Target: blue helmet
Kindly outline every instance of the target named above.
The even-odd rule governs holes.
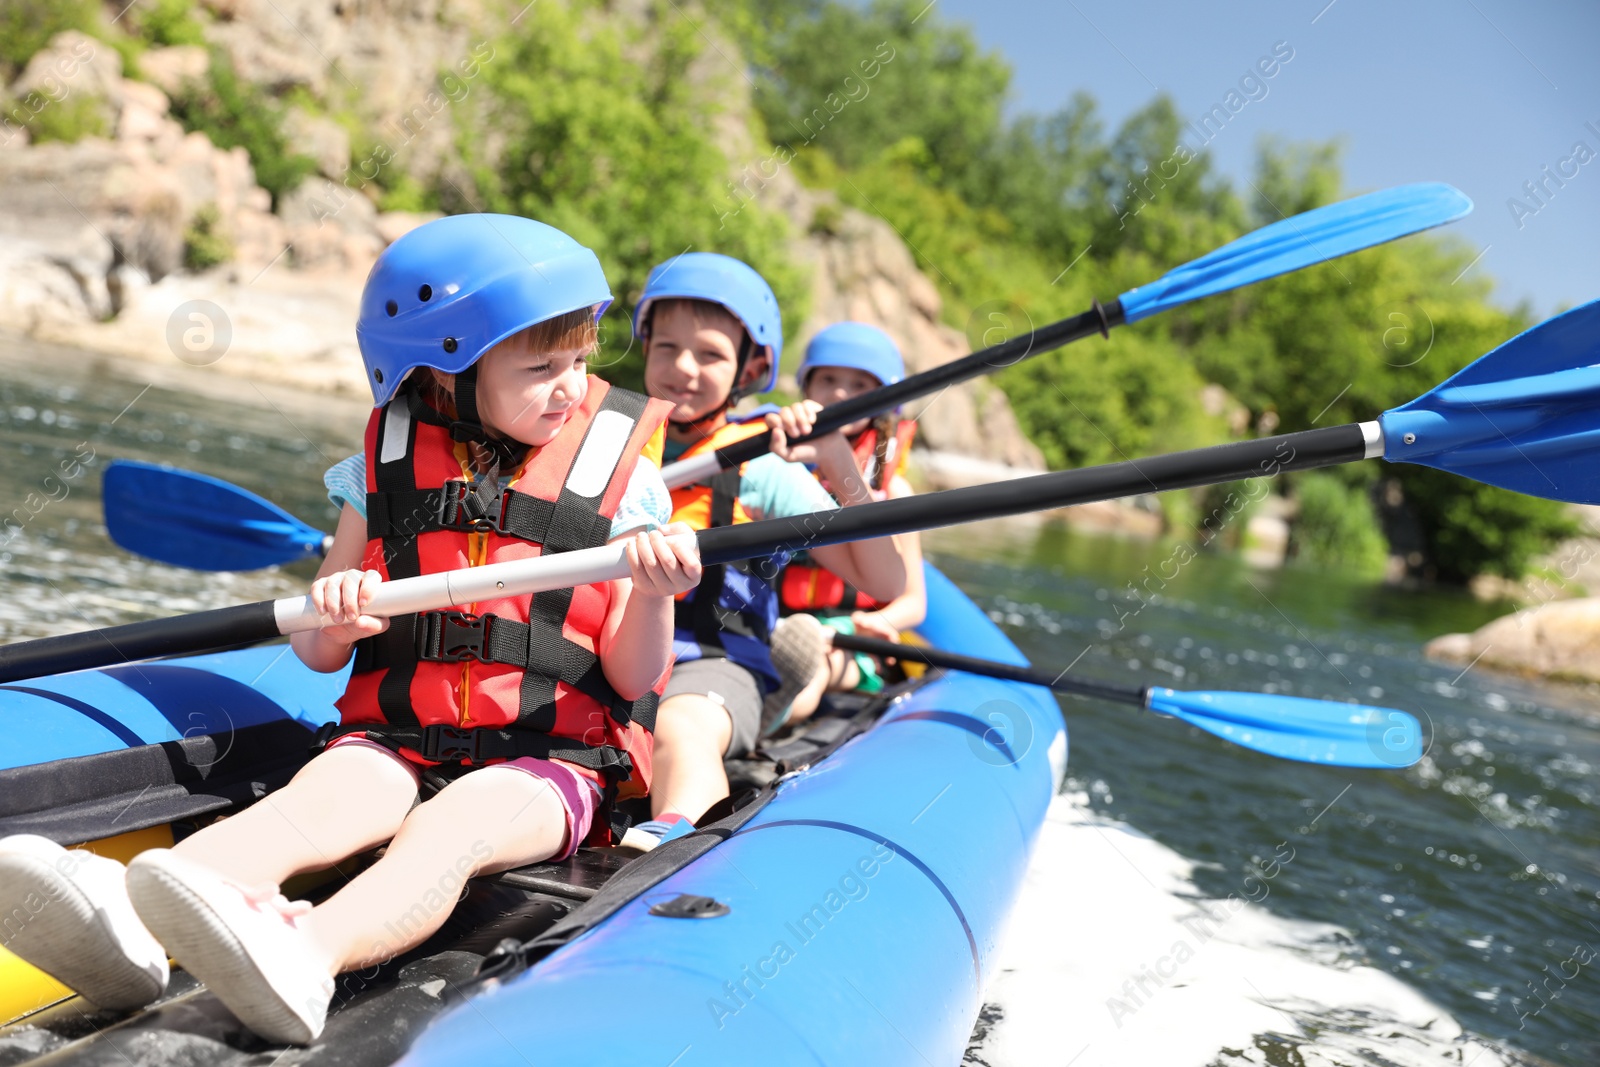
[[[892,338],[880,328],[860,322],[846,321],[828,326],[816,334],[807,346],[805,357],[795,374],[797,382],[803,391],[808,374],[818,367],[834,367],[856,369],[875,376],[885,387],[903,380],[905,369],[901,353]]]
[[[748,392],[768,392],[775,386],[783,343],[781,319],[777,300],[771,288],[758,272],[740,260],[716,253],[688,252],[659,265],[651,271],[635,311],[633,325],[635,336],[647,337],[651,304],[658,299],[698,299],[722,305],[741,322],[755,346],[764,347],[769,358],[769,369],[766,381]],[[745,353],[741,352],[740,370],[744,365]]]
[[[380,255],[365,282],[357,324],[357,338],[377,407],[390,401],[407,372],[423,366],[454,374],[465,370],[496,344],[537,323],[598,304],[597,317],[613,300],[596,254],[561,231],[532,219],[498,214],[462,214],[431,221],[402,236]]]

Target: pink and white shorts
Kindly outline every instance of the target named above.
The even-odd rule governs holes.
[[[598,784],[563,762],[532,757],[520,757],[509,761],[490,765],[521,771],[547,783],[553,788],[566,816],[566,836],[561,850],[551,861],[558,862],[570,858],[588,837],[602,798]],[[420,788],[422,768],[406,759],[392,749],[360,736],[347,735],[334,740],[327,746],[327,750],[346,745],[362,746],[382,752],[406,768]]]

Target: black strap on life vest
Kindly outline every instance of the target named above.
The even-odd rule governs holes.
[[[584,747],[578,742],[548,736],[556,724],[555,689],[560,681],[600,702],[620,726],[633,722],[653,730],[657,695],[652,692],[634,702],[623,701],[606,680],[596,655],[566,638],[562,631],[574,591],[567,588],[536,593],[530,601],[530,623],[458,612],[428,612],[396,616],[385,633],[357,642],[354,671],[386,670],[377,695],[387,725],[373,728],[374,734],[402,736],[421,728],[410,701],[410,686],[418,661],[457,662],[471,658],[523,668],[517,723],[495,732],[528,737],[518,755],[538,755],[541,747]],[[395,579],[421,573],[416,539],[421,531],[408,522],[394,522],[396,500],[403,508],[426,495],[415,485],[415,420],[411,421],[405,456],[388,464],[378,462],[389,423],[381,419],[375,468],[377,491],[369,494],[369,538],[381,539],[390,574]],[[599,505],[617,470],[615,465],[596,496],[582,497],[566,486],[571,468],[563,476],[563,489],[554,503],[523,494],[518,499],[538,502],[543,554],[601,546],[609,539],[610,522],[599,515]],[[636,424],[644,415],[648,400],[640,394],[612,387],[602,402],[600,411],[616,411]],[[606,766],[632,766],[625,753],[620,760],[606,760]],[[461,492],[453,481],[443,492],[465,500]],[[573,457],[576,463],[595,420]],[[507,528],[508,536],[525,537],[521,531]],[[442,418],[436,412],[429,421],[440,426]]]
[[[704,567],[702,579],[691,600],[674,602],[675,628],[692,632],[704,658],[726,658],[722,635],[727,632],[753,638],[770,645],[770,633],[765,621],[752,613],[724,607],[720,603],[728,567],[734,567],[749,575],[753,565],[762,561],[739,561],[731,564],[720,564]],[[741,484],[739,468],[735,467],[718,473],[710,479],[711,501],[709,519],[712,528],[732,525]]]
[[[388,724],[328,724],[317,731],[312,751],[321,751],[335,738],[357,732],[397,752],[402,747],[413,749],[429,761],[440,763],[447,775],[456,768],[470,769],[492,761],[527,757],[562,760],[600,773],[610,785],[627,779],[633,770],[630,756],[611,745],[588,746],[576,741],[514,727],[492,728],[465,728],[443,725],[398,727]]]
[[[353,668],[356,673],[393,667],[409,661],[462,662],[467,660],[515,666],[528,671],[544,673],[608,707],[613,719],[623,726],[633,720],[652,732],[658,695],[652,692],[632,702],[623,702],[605,679],[598,655],[567,639],[559,627],[540,619],[526,624],[491,614],[477,615],[463,612],[439,611],[412,615],[413,625],[403,632],[394,624],[384,634],[359,643]]]
[[[484,478],[470,483],[455,480],[440,488],[367,494],[369,537],[403,536],[442,530],[465,532],[492,532],[543,545],[551,540],[551,524],[556,520],[557,503],[512,489],[502,489],[497,481]],[[597,536],[602,544],[609,538],[610,522],[596,512],[587,519],[591,529],[574,530],[575,539],[590,544]],[[583,517],[574,515],[565,520],[582,525]]]

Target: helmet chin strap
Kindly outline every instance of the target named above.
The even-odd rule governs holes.
[[[489,434],[482,424],[476,400],[476,381],[480,364],[475,362],[456,374],[454,394],[458,417],[449,427],[453,441],[479,445],[490,453],[492,469],[496,472],[502,467],[516,467],[529,452],[528,446]]]

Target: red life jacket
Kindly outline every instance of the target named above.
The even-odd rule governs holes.
[[[779,582],[780,610],[785,615],[801,612],[829,615],[875,610],[886,605],[846,582],[842,577],[814,563],[808,553],[799,553],[782,571]],[[889,482],[903,471],[916,430],[916,421],[907,419],[898,423],[886,457],[886,473],[876,471],[877,429],[871,425],[851,442],[858,469],[862,471],[869,485],[877,485],[871,492],[879,499],[886,498]]]
[[[634,702],[623,701],[606,681],[596,651],[611,602],[609,582],[467,604],[443,611],[396,616],[385,633],[358,643],[352,676],[338,705],[342,718],[338,734],[362,730],[416,762],[472,766],[522,756],[558,759],[575,765],[606,786],[609,800],[647,793],[651,776],[651,740],[658,690]],[[493,477],[467,482],[463,459],[444,418],[410,389],[371,415],[366,437],[369,538],[362,566],[394,579],[602,545],[640,454],[663,425],[669,406],[589,377],[586,397],[553,441],[530,454],[510,486],[502,491]]]

